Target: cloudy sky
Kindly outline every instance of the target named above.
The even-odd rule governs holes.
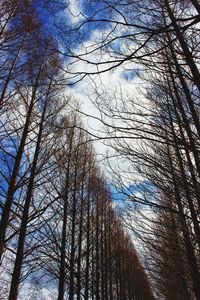
[[[72,34],[71,37],[75,41],[70,49],[75,55],[84,54],[82,61],[70,57],[66,59],[65,70],[72,73],[72,74],[65,73],[70,77],[69,84],[79,81],[76,83],[66,87],[66,91],[76,99],[80,105],[83,113],[83,119],[87,130],[95,136],[103,137],[106,136],[105,129],[102,123],[97,118],[102,119],[106,122],[112,125],[115,119],[110,119],[104,115],[100,114],[99,107],[105,112],[107,108],[113,106],[110,104],[116,105],[117,101],[121,101],[129,97],[139,98],[138,91],[138,84],[141,84],[141,80],[135,75],[135,70],[138,70],[139,66],[134,63],[125,64],[112,68],[116,63],[110,63],[111,59],[110,55],[97,46],[104,36],[108,34],[113,28],[102,22],[100,26],[90,25],[83,28],[80,35]],[[87,0],[80,1],[70,0],[68,5],[65,10],[66,19],[68,23],[75,27],[86,19],[91,13]],[[65,41],[65,31],[61,33],[61,43],[64,41],[61,47],[61,51],[65,54],[67,54],[69,40]],[[104,153],[108,149],[102,143],[96,142],[96,151],[99,153]],[[120,50],[125,47],[123,39],[117,46]],[[78,81],[81,77],[85,77],[82,80]],[[118,120],[117,126],[122,121]],[[100,7],[96,7],[96,11],[100,9]],[[109,69],[110,67],[111,69],[105,72],[102,71]],[[84,76],[87,72],[90,75]],[[73,76],[79,73],[79,76]],[[118,14],[115,18],[119,18]],[[95,64],[97,61],[98,65]],[[103,64],[98,63],[103,62]]]
[[[85,128],[91,135],[97,156],[97,161],[99,161],[102,169],[105,174],[112,182],[115,179],[105,159],[107,156],[112,157],[109,159],[112,168],[122,175],[121,180],[121,185],[125,184],[132,187],[132,180],[138,178],[130,170],[129,162],[116,155],[113,156],[114,152],[108,145],[111,140],[103,139],[107,137],[108,130],[111,136],[126,135],[124,132],[116,133],[103,124],[103,122],[113,125],[121,126],[122,128],[131,127],[131,122],[125,122],[117,116],[115,119],[109,109],[117,109],[121,110],[123,103],[126,103],[126,109],[128,109],[128,102],[130,99],[130,112],[132,108],[132,101],[141,103],[147,100],[137,91],[144,84],[138,77],[135,71],[141,69],[135,62],[119,64],[115,62],[119,59],[114,56],[114,60],[107,51],[102,51],[101,44],[102,38],[109,35],[112,31],[114,25],[108,25],[108,22],[100,22],[96,24],[88,22],[85,26],[80,26],[84,21],[88,21],[90,16],[103,19],[105,18],[109,19],[108,12],[104,7],[92,5],[92,1],[83,0],[79,1],[74,0],[70,0],[64,5],[59,7],[57,15],[52,15],[50,10],[46,10],[38,4],[38,11],[44,27],[44,32],[52,34],[52,31],[59,41],[59,48],[64,60],[64,69],[67,77],[66,94],[75,99],[71,105],[75,107],[78,102],[82,114],[82,118]],[[129,49],[125,39],[121,39],[110,46],[109,51],[113,46],[119,55]],[[137,147],[137,142],[132,137],[136,134],[129,129],[129,134],[133,136],[126,140],[128,144]],[[117,13],[113,15],[111,19],[121,21],[121,16]],[[123,36],[124,31],[117,29]],[[77,60],[76,55],[81,55]],[[95,12],[100,11],[95,16]],[[79,28],[79,30],[72,30]]]

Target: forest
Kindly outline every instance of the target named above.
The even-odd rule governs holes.
[[[0,300],[200,300],[200,68],[200,0],[0,0]]]

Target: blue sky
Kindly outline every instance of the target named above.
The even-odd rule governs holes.
[[[94,43],[93,33],[100,32],[106,30],[108,26],[107,22],[89,23],[85,26],[78,33],[73,31],[71,32],[71,36],[67,36],[67,32],[80,22],[82,22],[87,18],[93,17],[101,19],[109,19],[109,13],[105,3],[98,1],[98,5],[94,2],[87,0],[78,1],[74,0],[70,0],[66,6],[66,1],[56,7],[54,6],[50,9],[47,9],[43,6],[41,1],[37,1],[37,10],[42,22],[45,34],[53,34],[59,41],[67,53],[67,43],[70,43],[70,47],[74,47],[78,49],[82,43]],[[93,77],[93,78],[98,86],[99,83],[104,85],[106,90],[108,88],[112,94],[115,87],[121,84],[120,88],[124,94],[135,91],[135,86],[131,84],[133,80],[137,79],[137,75],[135,71],[129,67],[128,69],[119,68],[111,72],[107,72],[102,75],[101,78]],[[98,111],[89,99],[91,91],[88,90],[88,86],[91,82],[87,79],[67,89],[82,105],[82,110],[89,114],[99,116]],[[139,191],[143,186],[130,185],[126,187],[122,188],[121,192],[115,188],[114,184],[110,183],[109,186],[115,200],[125,201],[131,194]],[[96,135],[101,125],[101,124],[93,119],[88,118],[85,122],[87,129]],[[97,154],[103,154],[108,149],[102,144],[98,143],[96,148]],[[117,40],[117,41],[113,43],[113,47],[120,53],[120,49],[122,41]],[[88,66],[77,62],[76,68],[85,70]],[[56,9],[57,13],[53,17],[52,10]],[[62,32],[60,25],[62,25],[64,29]],[[71,37],[73,42],[68,41]],[[79,15],[81,10],[83,15]]]

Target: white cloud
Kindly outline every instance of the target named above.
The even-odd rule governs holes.
[[[82,20],[83,18],[83,16],[81,12],[82,2],[84,1],[80,0],[79,1],[75,0],[68,0],[67,3],[67,8],[65,9],[65,13],[68,17],[70,21],[71,24],[74,24]]]
[[[107,29],[103,28],[102,30],[92,30],[88,40],[83,43],[78,45],[74,52],[77,56],[81,54],[82,60],[76,59],[72,59],[66,63],[66,69],[72,73],[70,76],[77,74],[83,75],[87,73],[88,75],[75,85],[68,89],[69,94],[76,98],[83,112],[83,119],[85,127],[92,135],[102,138],[106,136],[108,132],[112,135],[126,136],[126,143],[133,148],[138,149],[138,144],[134,138],[136,125],[133,121],[123,118],[128,113],[135,112],[135,102],[148,109],[148,103],[143,94],[138,92],[138,88],[142,89],[144,82],[134,72],[142,67],[137,64],[129,61],[115,68],[113,63],[110,62],[113,58],[100,47],[103,36],[109,35],[111,28]],[[134,179],[142,180],[137,175],[129,172],[133,167],[128,160],[120,161],[120,157],[113,157],[111,160],[112,165],[124,177],[123,179],[128,186]],[[94,142],[95,149],[97,153],[97,159],[102,160],[103,156],[106,156],[108,152],[111,157],[114,151],[108,146],[109,140]],[[111,125],[115,125],[120,126],[127,130],[112,134],[112,130],[107,128],[97,118],[101,119]],[[125,109],[126,112],[120,114],[119,118],[112,116],[111,109],[116,110]],[[118,48],[124,51],[127,46],[123,41],[119,41]],[[77,15],[81,4],[76,3],[73,9]],[[101,162],[102,168],[110,178],[107,170],[107,166]],[[110,116],[101,113],[100,110],[110,114]],[[113,67],[110,71],[102,72],[108,68]],[[134,115],[135,121],[138,117]],[[121,170],[118,169],[120,164]],[[128,73],[128,77],[124,75]],[[140,125],[137,124],[139,130]],[[71,3],[73,6],[74,0]],[[127,136],[130,135],[129,140]],[[131,114],[129,117],[132,118]]]

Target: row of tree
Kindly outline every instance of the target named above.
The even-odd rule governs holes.
[[[103,122],[109,127],[111,146],[116,150],[116,156],[129,160],[129,169],[124,170],[122,165],[116,171],[115,176],[121,191],[126,193],[127,203],[134,201],[134,207],[142,218],[144,227],[140,236],[146,243],[147,266],[160,299],[200,299],[200,169],[200,106],[199,37],[200,5],[198,0],[154,0],[136,1],[125,0],[117,1],[113,0],[105,1],[91,1],[91,5],[97,8],[95,12],[81,20],[77,27],[84,33],[84,29],[92,23],[94,27],[99,29],[99,23],[105,31],[105,35],[98,36],[98,46],[85,44],[84,52],[80,54],[80,60],[101,67],[96,73],[106,71],[124,63],[128,64],[129,72],[135,62],[133,71],[135,77],[142,79],[142,86],[136,95],[125,96],[118,90],[110,96],[112,103],[105,100],[105,95],[99,95],[98,107],[105,118]],[[101,60],[94,60],[94,53],[101,51]],[[127,183],[127,176],[132,185],[122,189],[123,184]],[[151,214],[144,213],[146,207],[151,208]],[[130,228],[135,226],[131,220]],[[85,76],[84,72],[76,75]],[[108,122],[109,115],[113,122]],[[134,228],[137,234],[139,228]],[[106,54],[106,60],[102,54]],[[137,179],[133,178],[137,173]]]
[[[1,1],[1,33],[0,37],[1,57],[0,62],[1,66],[0,89],[1,96],[0,163],[0,178],[1,182],[0,197],[1,220],[0,225],[0,281],[1,299],[71,299],[131,299],[146,300],[154,299],[148,281],[129,236],[124,231],[121,223],[114,212],[112,198],[107,185],[95,161],[94,151],[80,121],[80,116],[69,108],[74,101],[68,97],[63,89],[66,85],[66,78],[61,70],[62,62],[58,54],[58,45],[53,37],[44,33],[34,1]]]

